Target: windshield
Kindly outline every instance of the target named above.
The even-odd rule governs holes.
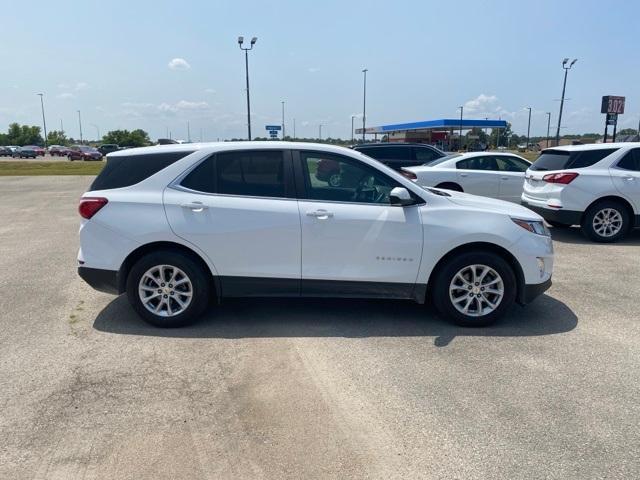
[[[422,165],[429,166],[435,166],[457,157],[461,156],[461,154],[452,154],[434,160],[426,163]]]
[[[583,168],[591,166],[608,156],[617,150],[617,148],[602,148],[604,149],[571,151],[557,150],[544,150],[531,166],[531,170],[538,171],[558,170]]]
[[[80,150],[84,152],[93,152],[96,150],[92,147],[84,146],[80,146],[79,149]]]

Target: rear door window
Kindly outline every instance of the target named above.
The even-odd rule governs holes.
[[[364,148],[359,151],[375,159],[392,160],[411,160],[411,147],[405,146],[386,146],[382,147],[378,147]]]
[[[525,161],[515,157],[497,156],[496,159],[500,171],[511,172],[521,172],[523,173],[529,168],[530,164]]]
[[[91,185],[89,190],[103,190],[127,187],[136,184],[157,173],[170,165],[194,152],[192,151],[180,151],[178,152],[168,152],[108,157],[107,163]]]
[[[608,156],[617,150],[617,148],[601,148],[603,149],[574,151],[569,152],[561,150],[544,150],[531,167],[531,170],[538,171],[557,170],[583,168],[591,166]]]
[[[286,172],[283,151],[269,150],[267,151],[248,151],[226,152],[218,154],[215,161],[215,171],[217,182],[217,193],[224,194],[267,197],[286,197],[285,176]]]
[[[413,147],[414,158],[418,162],[422,164],[429,163],[443,156],[438,152],[427,147]]]
[[[477,156],[458,161],[456,165],[457,169],[472,170],[497,171],[498,167],[495,157],[491,156]]]
[[[631,150],[618,162],[617,167],[623,169],[633,171],[640,172],[640,148]]]

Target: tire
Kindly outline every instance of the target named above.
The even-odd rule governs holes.
[[[545,220],[548,224],[555,228],[561,229],[562,228],[569,228],[572,226],[569,224],[567,224],[554,221]]]
[[[511,308],[515,301],[517,290],[517,285],[515,273],[507,261],[497,254],[486,251],[462,253],[452,258],[440,267],[434,279],[433,294],[433,302],[438,312],[447,319],[459,325],[467,327],[481,327],[489,325],[495,322],[500,318]],[[475,266],[476,275],[481,276],[485,269],[487,273],[483,280],[474,283],[470,273]],[[467,306],[469,312],[465,314],[455,306],[454,299],[461,309]],[[498,293],[486,292],[492,286],[492,290],[501,291],[501,296],[498,300]],[[496,303],[495,307],[490,307],[490,302]],[[457,277],[460,272],[462,277]]]
[[[155,326],[165,328],[176,328],[186,326],[196,321],[202,314],[210,303],[210,288],[209,273],[204,271],[200,265],[189,256],[182,253],[169,250],[160,250],[146,255],[136,262],[131,269],[127,278],[126,289],[128,299],[136,312],[148,323]],[[170,285],[169,280],[172,270],[179,273],[177,277],[179,283],[186,278],[188,282],[184,282],[180,285]],[[149,294],[150,301],[143,303],[141,296]],[[164,275],[164,282],[152,280],[150,276],[159,279],[160,275]],[[149,308],[159,307],[159,313],[154,313]],[[178,308],[182,308],[182,312],[174,313]],[[186,305],[181,307],[178,301]],[[185,294],[190,291],[191,297]],[[160,273],[161,266],[164,273]]]
[[[601,243],[609,243],[614,242],[622,238],[628,231],[631,223],[629,213],[623,204],[614,200],[603,200],[592,205],[585,213],[581,226],[583,234],[590,240]]]
[[[450,190],[459,192],[463,192],[463,190],[461,186],[455,183],[446,182],[438,185],[434,188],[438,188]]]

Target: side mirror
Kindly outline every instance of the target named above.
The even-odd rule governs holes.
[[[391,205],[396,206],[405,206],[412,205],[416,203],[412,197],[407,189],[403,187],[396,187],[391,190],[389,196]]]

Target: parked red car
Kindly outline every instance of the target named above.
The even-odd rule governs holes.
[[[69,149],[67,147],[58,145],[51,145],[48,150],[49,150],[49,154],[52,156],[67,156],[68,154]]]
[[[92,147],[86,146],[80,146],[76,145],[69,148],[67,155],[70,161],[76,160],[93,161],[91,160],[98,161],[102,159],[102,154],[96,149]]]
[[[35,151],[38,156],[44,156],[46,152],[46,151],[43,147],[32,145],[29,145],[22,147],[28,149]]]

